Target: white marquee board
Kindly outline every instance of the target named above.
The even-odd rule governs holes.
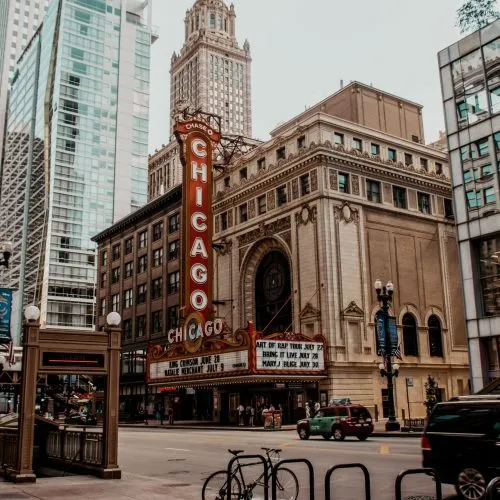
[[[323,371],[325,368],[323,343],[318,342],[285,341],[275,340],[258,340],[256,343],[256,366],[257,370],[310,371]]]

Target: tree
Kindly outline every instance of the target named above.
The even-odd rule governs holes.
[[[494,9],[498,0],[467,0],[457,11],[457,25],[459,28],[461,33],[472,32],[477,30],[485,26],[496,19],[500,18],[500,13]]]
[[[437,402],[437,394],[438,386],[434,378],[429,375],[426,384],[425,382],[426,398],[424,404],[426,407],[427,418],[428,420],[433,409]]]

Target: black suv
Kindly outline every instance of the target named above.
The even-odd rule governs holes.
[[[500,476],[500,396],[466,396],[455,398],[447,402],[437,404],[430,417],[422,438],[423,466],[435,469],[442,482],[455,485],[458,495],[465,500],[478,500],[483,498],[489,481],[495,477]]]

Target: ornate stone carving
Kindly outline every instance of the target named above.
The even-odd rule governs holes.
[[[337,171],[333,169],[329,169],[329,186],[331,190],[337,190]]]
[[[292,181],[292,196],[294,200],[298,198],[299,196],[298,179],[296,178],[295,177]]]
[[[313,169],[310,173],[311,185],[311,191],[313,192],[318,190],[318,178],[317,169]]]
[[[359,224],[359,211],[351,206],[349,202],[345,201],[340,205],[334,207],[334,215],[336,220],[342,220],[346,223],[354,222],[355,224]]]
[[[247,249],[245,248],[240,248],[239,251],[239,267],[241,267],[245,254]]]
[[[360,194],[359,176],[355,175],[352,175],[352,191],[353,195],[355,195],[359,196]]]
[[[215,233],[219,233],[220,229],[220,225],[219,221],[220,217],[218,216],[216,216],[215,219]]]
[[[267,209],[270,210],[274,209],[275,207],[275,195],[274,191],[271,191],[267,192]]]
[[[301,320],[310,319],[319,319],[321,315],[321,313],[320,309],[313,307],[311,303],[307,302],[305,306],[300,313],[299,316]]]
[[[365,315],[364,314],[363,310],[357,305],[355,301],[351,301],[342,313],[344,317],[348,316],[349,317],[361,318]]]
[[[314,223],[316,220],[317,210],[317,206],[310,206],[309,204],[305,204],[298,213],[295,214],[295,221],[297,226],[302,224],[303,225],[307,225],[309,222]]]
[[[267,225],[262,222],[259,227],[242,235],[237,237],[238,239],[238,245],[240,248],[249,244],[262,237],[267,236],[272,236],[278,233],[291,229],[291,217],[285,217],[271,222]]]
[[[248,218],[250,219],[254,218],[256,214],[255,201],[256,200],[252,199],[248,201]]]
[[[218,242],[216,242],[217,246],[214,248],[217,254],[222,256],[230,253],[232,249],[233,241],[234,240],[223,238]]]
[[[233,210],[231,209],[229,210],[228,211],[228,226],[229,228],[233,227]]]
[[[287,200],[290,201],[292,200],[292,196],[291,183],[287,183]]]
[[[278,236],[281,236],[284,241],[285,241],[291,251],[291,231],[286,231],[282,233]]]

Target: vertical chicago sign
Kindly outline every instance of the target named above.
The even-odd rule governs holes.
[[[213,157],[213,145],[220,141],[220,132],[201,119],[197,117],[177,122],[174,132],[180,147],[184,173],[183,178],[182,240],[181,287],[181,315],[183,319],[183,328],[176,331],[175,341],[183,341],[191,346],[193,351],[197,350],[204,336],[212,333],[212,326],[207,327],[207,322],[211,322],[213,313],[212,304],[212,198],[213,184],[212,179]]]

